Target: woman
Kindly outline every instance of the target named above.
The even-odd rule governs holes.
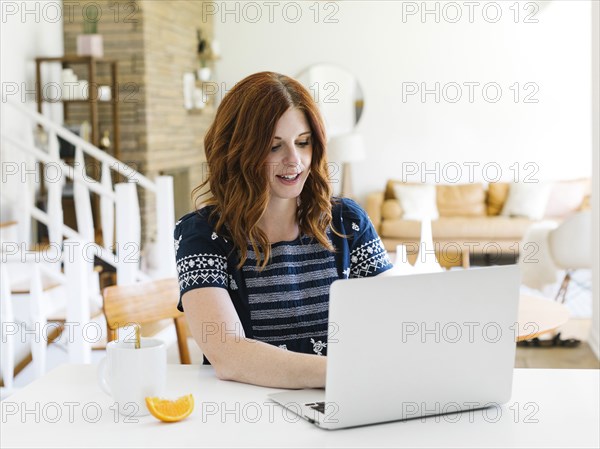
[[[335,279],[378,275],[392,267],[386,252],[365,212],[352,200],[332,198],[325,154],[326,142],[324,126],[317,107],[307,90],[297,80],[272,72],[260,72],[241,80],[224,98],[204,141],[210,176],[194,191],[201,191],[210,184],[209,197],[202,208],[185,216],[175,226],[175,242],[181,297],[178,308],[184,310],[191,332],[219,378],[266,386],[288,388],[325,387],[329,286]]]

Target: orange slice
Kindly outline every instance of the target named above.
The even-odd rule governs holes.
[[[164,422],[175,422],[184,419],[192,413],[194,406],[194,401],[192,393],[173,400],[169,400],[156,397],[146,397],[145,400],[147,407],[151,414],[158,419]]]

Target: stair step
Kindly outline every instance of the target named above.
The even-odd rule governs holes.
[[[7,221],[3,222],[0,222],[0,228],[6,228],[14,226],[15,226],[19,223],[16,221]]]
[[[25,279],[11,284],[11,294],[30,294],[30,280]],[[42,290],[45,292],[60,286],[61,284],[57,282],[42,275]]]
[[[8,263],[11,294],[30,294],[31,272],[31,268],[26,264]],[[46,292],[61,285],[56,279],[54,279],[47,274],[43,272],[41,274],[42,290]]]

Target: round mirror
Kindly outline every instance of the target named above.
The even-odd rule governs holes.
[[[356,78],[352,73],[345,69],[333,64],[320,63],[311,66],[304,70],[296,77],[311,93],[319,107],[324,119],[329,139],[333,136],[352,132],[359,121],[362,114],[364,102],[363,92]]]

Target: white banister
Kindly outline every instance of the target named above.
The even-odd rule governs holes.
[[[22,200],[16,203],[17,219],[19,224],[18,229],[18,235],[19,243],[24,244],[26,248],[29,248],[31,244],[31,221],[34,198],[34,194],[33,189],[29,182],[25,179],[21,184],[22,194]]]
[[[48,130],[53,130],[59,136],[77,146],[81,147],[83,151],[99,161],[108,163],[113,170],[121,174],[131,182],[134,182],[155,193],[155,186],[153,182],[117,159],[104,152],[67,129],[55,123],[46,117],[36,112],[17,102],[9,101],[6,104],[42,125]]]
[[[101,196],[100,201],[100,213],[103,243],[104,247],[111,248],[114,244],[114,228],[115,224],[114,221],[115,217],[114,202],[105,196]],[[101,183],[105,190],[113,191],[112,182],[109,164],[105,162],[102,163],[101,176]]]
[[[62,160],[56,161],[53,159],[46,153],[34,147],[27,146],[8,135],[2,135],[2,139],[30,154],[36,157],[41,162],[48,164],[58,164],[62,169],[65,176],[70,179],[80,182],[84,182],[90,190],[99,195],[105,196],[114,200],[114,192],[105,190],[100,183],[94,181],[89,178],[82,175],[80,170],[76,170],[72,167],[68,165]]]
[[[115,186],[116,202],[116,241],[117,271],[117,285],[124,285],[132,284],[136,282],[136,276],[139,268],[141,235],[139,207],[136,184],[132,183],[117,183]]]
[[[48,226],[48,232],[49,242],[58,244],[59,246],[62,245],[63,237],[62,229],[63,225],[62,193],[62,182],[58,181],[57,182],[48,184],[48,199],[47,204]]]
[[[64,243],[74,250],[65,253],[64,261],[66,282],[68,286],[67,293],[67,307],[66,320],[71,327],[69,331],[69,344],[68,351],[70,363],[91,363],[91,345],[87,338],[96,338],[94,329],[87,329],[90,322],[90,312],[89,297],[90,293],[89,274],[93,269],[93,259],[88,258],[84,248],[84,242],[70,239]]]
[[[63,223],[62,190],[64,182],[64,178],[62,170],[54,164],[50,165],[45,165],[44,170],[44,180],[48,195],[47,199],[48,229],[48,234],[50,243],[55,243],[61,246],[63,239],[62,227]],[[49,155],[54,158],[59,159],[59,151],[58,140],[55,133],[51,132],[49,138]]]
[[[35,378],[39,378],[45,374],[47,341],[45,339],[47,322],[42,303],[44,294],[40,268],[40,264],[36,263],[31,263],[31,273],[29,295],[29,307],[30,325],[32,325],[34,330],[31,342],[31,351]]]
[[[9,391],[12,389],[14,377],[15,353],[16,336],[18,332],[18,325],[15,321],[13,310],[10,283],[5,262],[0,263],[0,317],[2,333],[1,338],[0,369],[5,389]]]
[[[117,258],[111,251],[93,242],[88,242],[86,245],[92,249],[87,250],[97,256],[106,262],[116,267],[117,265]],[[31,217],[32,217],[41,222],[46,224],[48,221],[48,217],[46,213],[37,208],[31,208]],[[63,224],[62,231],[65,237],[72,239],[81,240],[80,235],[74,230],[66,225]]]
[[[48,137],[48,152],[49,156],[55,160],[59,160],[60,158],[60,145],[55,131],[51,130],[50,131]]]
[[[169,176],[160,176],[156,178],[157,191],[156,198],[157,242],[155,266],[157,267],[157,278],[163,278],[176,276],[176,272],[175,257],[173,239],[174,224],[173,179]]]
[[[86,242],[95,242],[95,235],[90,195],[87,185],[90,183],[78,182],[74,182],[74,201],[78,232]],[[83,178],[87,178],[83,153],[80,147],[76,147],[75,154],[75,167],[76,171],[80,172]]]
[[[132,282],[150,278],[139,267],[141,248],[141,220],[135,186],[155,194],[155,205],[157,243],[154,251],[147,251],[154,255],[152,267],[158,271],[158,275],[174,274],[172,239],[174,213],[172,181],[166,177],[161,181],[154,182],[83,139],[38,113],[19,103],[9,101],[1,105],[11,107],[10,112],[22,115],[25,122],[43,128],[48,136],[48,146],[37,148],[30,132],[26,134],[31,138],[23,139],[8,130],[1,130],[2,145],[11,145],[22,152],[33,157],[35,166],[42,164],[58,167],[62,172],[62,180],[72,179],[74,184],[75,209],[78,226],[76,231],[65,225],[63,220],[62,226],[56,226],[60,203],[58,189],[49,192],[49,201],[52,205],[44,211],[35,206],[33,200],[34,196],[31,190],[31,201],[24,201],[20,198],[12,199],[20,208],[23,223],[33,218],[51,227],[52,239],[70,238],[84,240],[94,247],[100,258],[118,269],[125,270],[118,278]],[[119,220],[117,211],[118,205],[116,189],[112,182],[113,169],[131,185],[123,200],[130,206],[121,207],[121,216],[128,218]],[[97,194],[100,200],[99,219],[102,229],[102,245],[96,244],[90,194]],[[75,166],[68,165],[60,158],[58,136],[76,146]],[[87,177],[84,162],[88,157],[93,158],[95,164],[100,163],[100,181]],[[115,254],[120,234],[124,235],[120,249],[121,257]],[[23,240],[29,241],[29,231],[21,227]],[[160,189],[156,186],[162,182]]]
[[[175,275],[174,250],[172,237],[174,225],[173,181],[171,177],[158,177],[154,182],[63,127],[24,105],[9,101],[2,104],[4,111],[17,116],[24,128],[33,131],[22,135],[4,127],[0,132],[1,144],[17,151],[27,159],[27,175],[14,180],[20,187],[10,189],[12,197],[7,198],[18,210],[20,242],[3,242],[2,249],[11,251],[6,260],[28,265],[30,307],[28,320],[35,330],[35,334],[29,334],[36,378],[44,373],[46,364],[47,340],[47,321],[44,298],[52,293],[43,291],[42,279],[48,276],[64,288],[67,303],[66,320],[70,324],[68,352],[70,363],[89,363],[91,359],[91,344],[85,337],[95,337],[94,329],[85,327],[90,324],[90,300],[101,303],[98,274],[94,270],[94,255],[117,269],[117,283],[123,285],[151,279],[147,273],[140,270],[142,224],[137,190],[151,192],[156,196],[147,203],[154,204],[156,209],[149,214],[156,217],[156,243],[152,267],[152,276],[171,277]],[[77,231],[64,224],[63,193],[67,180],[72,180]],[[14,365],[14,346],[8,336],[2,344],[2,368],[6,386],[11,388]],[[33,218],[48,227],[49,246],[41,251],[31,251]],[[10,289],[2,263],[2,323],[6,320],[14,321],[10,300]],[[74,165],[70,165],[60,158],[60,137],[75,147]],[[45,207],[35,203],[37,190],[40,186],[41,174],[47,195]],[[44,129],[47,141],[34,139],[34,126]],[[94,171],[93,178],[87,176],[86,161],[98,167],[101,172]],[[102,226],[102,244],[96,243],[94,224]],[[98,195],[100,209],[92,211],[92,194]],[[124,183],[113,185],[113,171],[117,174],[115,179],[125,179]],[[93,213],[100,213],[95,223]]]

